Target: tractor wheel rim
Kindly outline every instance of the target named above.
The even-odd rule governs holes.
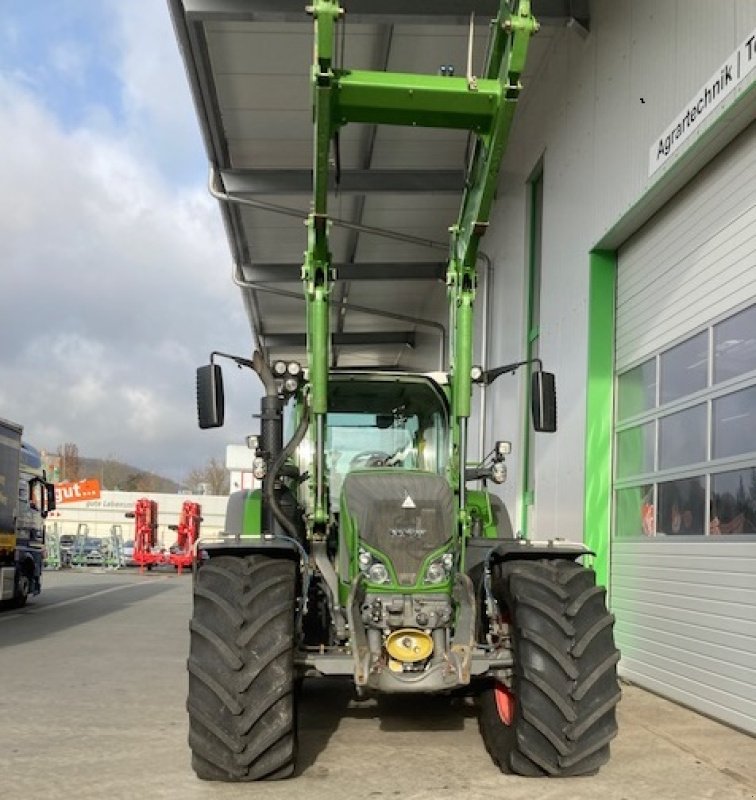
[[[515,705],[515,696],[506,686],[497,681],[494,687],[494,695],[496,706],[500,721],[507,726],[511,725],[514,717]]]

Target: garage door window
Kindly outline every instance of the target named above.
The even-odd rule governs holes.
[[[620,378],[618,384],[618,401],[617,416],[620,421],[652,409],[656,406],[656,359],[650,359],[645,362],[623,374]]]
[[[724,458],[742,455],[756,450],[756,385],[718,398],[713,401],[714,458]]]
[[[756,370],[756,305],[751,307],[714,326],[714,336],[715,360],[714,379],[717,384]]]
[[[706,387],[707,383],[708,351],[707,333],[702,333],[659,355],[661,385],[660,400],[662,404],[668,403],[691,394]]]
[[[655,435],[655,423],[652,422],[626,429],[617,435],[617,476],[623,478],[638,474],[651,473],[654,469]]]
[[[720,473],[712,476],[712,516],[710,533],[714,535],[735,534],[752,534],[756,533],[756,477],[756,468]]]
[[[699,331],[617,376],[614,484],[614,535],[623,538],[647,536],[718,536],[756,533],[756,305],[752,305]]]
[[[666,469],[680,467],[706,461],[706,407],[704,403],[668,415],[659,419],[659,469]]]

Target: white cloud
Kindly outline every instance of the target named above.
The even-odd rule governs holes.
[[[239,294],[230,281],[229,257],[217,207],[201,185],[177,188],[161,177],[161,170],[128,130],[112,134],[98,128],[65,129],[28,86],[0,76],[0,137],[5,153],[0,211],[0,415],[24,424],[29,441],[52,450],[65,441],[75,442],[83,456],[111,456],[179,478],[212,456],[223,458],[223,446],[253,428],[245,410],[254,411],[255,381],[231,376],[229,425],[220,432],[198,432],[195,419],[194,368],[213,349],[248,353],[250,337]],[[167,139],[178,134],[162,129],[155,136]]]
[[[51,47],[49,57],[52,68],[66,79],[76,84],[81,84],[90,61],[90,49],[72,41],[65,41],[57,43]]]
[[[124,398],[127,404],[128,412],[126,422],[132,433],[141,439],[153,440],[160,435],[160,401],[153,391],[145,387],[138,388],[126,388],[124,392]]]
[[[112,7],[117,39],[116,66],[123,88],[122,102],[132,150],[136,152],[160,154],[162,170],[177,174],[183,174],[189,162],[201,172],[201,148],[198,125],[192,104],[187,78],[180,59],[178,47],[166,2],[157,3],[153,0],[130,0],[129,3],[115,2]]]

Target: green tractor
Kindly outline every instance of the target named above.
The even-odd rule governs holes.
[[[608,759],[619,695],[611,617],[593,571],[579,562],[590,553],[581,545],[560,540],[530,541],[514,536],[506,507],[485,487],[505,481],[509,443],[499,440],[482,463],[467,464],[467,433],[473,383],[487,384],[527,362],[485,370],[472,364],[473,318],[479,240],[486,229],[530,36],[538,29],[527,0],[503,0],[493,26],[485,77],[474,79],[333,69],[334,28],[342,12],[336,0],[317,0],[309,9],[315,19],[313,212],[309,216],[303,280],[307,309],[307,364],[266,361],[257,350],[251,359],[217,353],[197,372],[199,427],[210,428],[224,424],[221,356],[254,370],[263,383],[260,436],[249,437],[261,489],[231,494],[222,538],[202,544],[203,557],[195,568],[188,701],[193,768],[201,779],[229,781],[271,780],[291,776],[296,768],[297,696],[303,677],[350,676],[359,694],[468,692],[479,698],[481,731],[488,751],[502,771],[532,776],[564,776],[592,774]],[[446,371],[423,374],[330,369],[329,292],[332,279],[326,206],[329,144],[340,128],[351,121],[464,128],[476,141],[459,218],[452,228],[447,277],[451,340]],[[533,426],[538,431],[556,431],[555,377],[530,363]]]

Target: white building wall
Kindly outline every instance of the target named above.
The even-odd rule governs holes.
[[[632,3],[597,0],[591,4],[591,31],[585,38],[574,28],[553,33],[541,47],[547,50],[529,81],[520,103],[512,138],[502,169],[502,180],[490,232],[482,245],[497,265],[492,305],[498,318],[491,344],[491,365],[522,357],[525,351],[523,318],[527,283],[527,181],[540,158],[544,168],[543,251],[540,348],[545,368],[556,373],[559,402],[559,433],[536,435],[536,499],[531,534],[582,539],[587,331],[588,253],[607,231],[642,195],[658,176],[648,177],[648,148],[699,88],[752,30],[756,21],[756,0],[734,0],[713,5],[707,0],[636,0]],[[503,420],[518,420],[522,378],[500,378],[491,393],[489,440],[495,439]],[[520,479],[520,452],[510,460],[512,478],[506,493],[514,499]],[[722,102],[722,109],[735,100],[737,92]],[[522,432],[509,434],[518,447]]]
[[[504,174],[500,183],[496,210],[506,208],[509,214],[508,225],[493,224],[483,241],[483,249],[491,257],[494,267],[490,301],[491,314],[487,364],[489,368],[520,360],[524,353],[525,305],[523,299],[527,290],[527,277],[524,264],[527,229],[527,208],[522,196],[522,180],[520,176]],[[519,371],[513,375],[502,375],[487,391],[486,446],[489,450],[494,441],[500,439],[512,441],[512,454],[506,458],[509,478],[500,488],[489,482],[489,489],[499,494],[509,510],[515,532],[519,530],[519,518],[517,508],[518,477],[522,468],[522,432],[519,425],[524,397],[523,371]],[[471,439],[477,440],[477,414],[470,421]],[[476,320],[482,319],[481,294],[479,290],[477,301]],[[474,399],[478,408],[480,389],[474,389]],[[516,270],[504,268],[517,263],[520,268]],[[479,343],[483,332],[479,329],[477,338]]]
[[[202,516],[201,538],[211,538],[224,530],[226,507],[229,497],[210,495],[189,495],[111,491],[102,491],[101,498],[61,504],[48,516],[47,527],[59,534],[76,534],[80,523],[86,524],[92,537],[101,537],[109,535],[112,525],[121,525],[124,541],[134,539],[134,520],[126,518],[125,514],[134,510],[136,501],[144,496],[158,503],[158,541],[160,545],[168,547],[176,541],[176,532],[169,529],[170,525],[177,525],[184,500],[200,503]]]

